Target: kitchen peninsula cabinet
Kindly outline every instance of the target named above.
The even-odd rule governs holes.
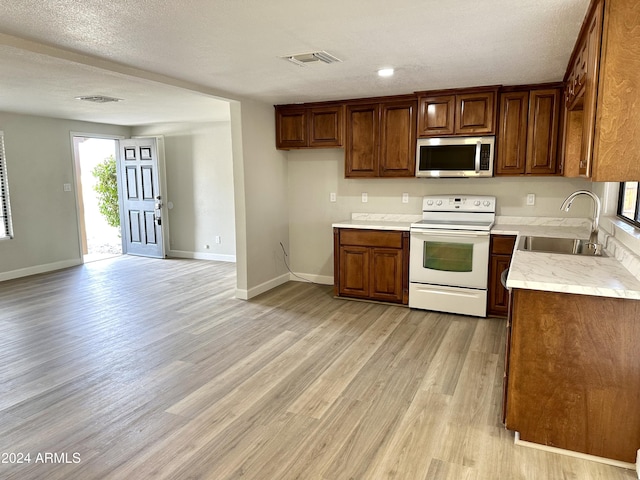
[[[336,296],[381,301],[408,305],[409,232],[405,231],[391,231],[367,229],[356,229],[334,228],[334,292]]]
[[[563,135],[564,175],[588,177],[595,181],[615,182],[640,179],[640,119],[634,107],[640,87],[640,77],[637,73],[640,69],[640,3],[636,0],[593,0],[575,46],[565,75],[566,89],[565,94]]]
[[[415,173],[415,159],[416,139],[415,135],[417,102],[413,95],[402,97],[393,97],[389,99],[365,102],[357,101],[347,104],[346,115],[345,178],[369,177],[413,177]]]
[[[418,98],[419,108],[417,137],[490,135],[495,134],[495,122],[497,91],[497,87],[479,87],[474,89],[456,90],[447,90],[435,92],[420,92]]]
[[[561,85],[548,86],[540,88],[522,88],[506,89],[500,95],[499,129],[495,175],[555,175],[557,171],[557,156],[561,100]]]
[[[343,143],[344,117],[344,106],[338,103],[322,104],[317,104],[276,106],[276,148],[281,149],[314,148],[341,147]]]
[[[637,450],[640,446],[640,375],[640,356],[637,351],[640,340],[640,300],[521,289],[512,289],[511,339],[509,347],[506,416],[506,428],[519,432],[522,440],[635,464]]]
[[[501,278],[502,273],[509,268],[513,251],[515,244],[516,236],[508,235],[492,235],[490,242],[490,257],[488,287],[487,303],[487,314],[493,316],[506,317],[508,312],[508,290],[502,285]]]

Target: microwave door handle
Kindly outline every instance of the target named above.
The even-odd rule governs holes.
[[[480,173],[480,168],[481,148],[482,142],[479,140],[476,145],[475,164],[475,173],[478,174]]]

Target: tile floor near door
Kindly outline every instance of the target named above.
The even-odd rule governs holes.
[[[0,283],[0,473],[1,479],[200,479],[407,480],[588,479],[617,480],[637,478],[631,471],[513,445],[513,437],[499,422],[504,346],[504,321],[442,314],[399,307],[333,299],[331,287],[291,282],[247,302],[234,299],[235,265],[191,260],[154,260],[124,256],[52,273]],[[21,454],[30,454],[30,463],[18,463]]]

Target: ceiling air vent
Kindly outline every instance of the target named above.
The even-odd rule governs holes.
[[[321,62],[329,64],[330,63],[342,62],[343,61],[325,51],[320,51],[316,52],[304,53],[293,55],[288,55],[280,57],[295,64],[299,66],[306,66],[307,64],[311,64]]]
[[[111,97],[98,95],[95,95],[91,96],[83,96],[75,97],[75,99],[79,100],[92,102],[97,103],[105,103],[118,102],[123,100],[121,99],[113,97]]]

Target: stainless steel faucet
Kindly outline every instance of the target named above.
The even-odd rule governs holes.
[[[602,246],[598,241],[599,222],[601,210],[601,202],[598,196],[587,190],[579,190],[569,195],[563,202],[560,210],[569,211],[575,198],[580,195],[586,195],[592,198],[594,202],[594,207],[592,227],[589,239],[589,248],[593,249],[595,255],[602,255]]]

